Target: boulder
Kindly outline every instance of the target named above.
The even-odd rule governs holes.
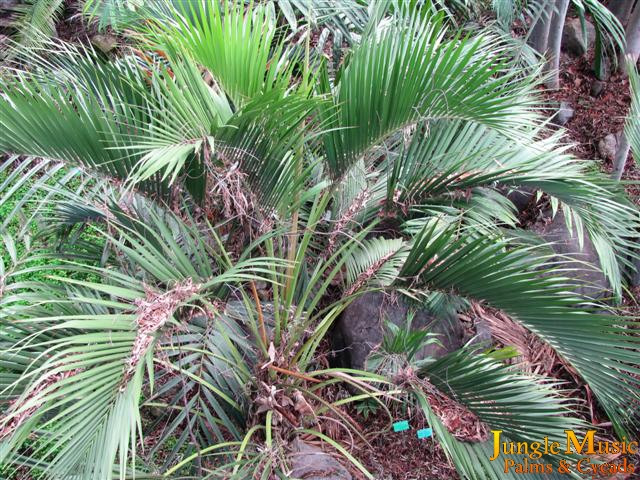
[[[607,160],[612,161],[614,160],[618,145],[618,135],[614,134],[609,134],[598,142],[598,152],[601,158]]]
[[[531,202],[535,201],[536,191],[533,187],[512,187],[505,185],[501,185],[496,188],[513,203],[519,216],[521,214],[530,206]]]
[[[410,306],[400,297],[394,300],[387,294],[380,292],[370,292],[359,297],[346,308],[337,322],[333,331],[332,344],[337,356],[338,362],[341,366],[356,369],[364,369],[366,360],[371,351],[380,345],[384,336],[384,322],[388,321],[400,326],[406,326]],[[417,353],[416,358],[421,359],[429,357],[438,358],[459,348],[463,345],[464,329],[458,318],[437,318],[424,310],[417,310],[413,318],[412,325],[413,330],[426,329],[432,333],[439,334],[437,338],[442,345],[431,344],[424,347]]]
[[[16,7],[20,7],[21,2],[18,0],[0,0],[0,10],[9,10],[16,9]]]
[[[587,34],[586,39],[583,35],[582,24],[579,18],[574,18],[568,20],[565,24],[562,36],[562,42],[561,46],[563,50],[572,55],[579,56],[586,54],[588,47],[594,45],[596,33],[595,28],[589,21],[585,21],[586,31]]]
[[[559,108],[552,118],[552,121],[555,125],[562,126],[566,125],[571,119],[574,115],[574,110],[569,103],[565,102],[560,102]]]
[[[564,213],[560,210],[551,222],[545,225],[535,225],[534,230],[547,242],[551,242],[551,247],[557,256],[551,259],[549,263],[564,270],[561,275],[570,279],[570,283],[575,284],[573,291],[579,295],[594,299],[599,299],[609,294],[610,287],[606,278],[600,269],[600,260],[593,244],[585,232],[583,236],[583,245],[581,250],[578,237],[574,229],[572,236],[566,225]]]
[[[116,48],[118,44],[118,40],[116,36],[109,34],[95,34],[91,39],[91,44],[96,48],[105,54],[107,54]]]
[[[487,320],[478,317],[474,319],[475,335],[471,340],[471,344],[484,346],[490,344],[492,340],[492,336],[491,327]]]
[[[319,448],[308,444],[296,438],[292,445],[292,450],[289,456],[291,464],[291,478],[303,480],[351,480],[352,476],[346,468],[336,460],[333,456]]]
[[[595,80],[592,84],[590,94],[591,92],[591,96],[595,97],[599,97],[602,93],[604,90],[605,86],[605,82],[600,80]]]

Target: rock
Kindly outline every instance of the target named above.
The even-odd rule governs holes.
[[[579,295],[594,299],[598,299],[609,294],[610,287],[606,278],[600,270],[600,260],[593,244],[584,231],[582,250],[580,246],[578,236],[574,228],[573,237],[566,226],[564,213],[559,211],[551,223],[544,225],[536,225],[533,230],[540,235],[545,241],[551,243],[551,247],[557,256],[549,260],[550,264],[566,270],[560,274],[570,279],[570,283],[575,284],[573,291]]]
[[[292,450],[289,456],[291,463],[291,478],[306,480],[351,480],[352,476],[346,468],[336,460],[333,456],[319,448],[308,444],[296,438],[292,445]]]
[[[598,142],[598,152],[602,159],[613,161],[617,150],[618,142],[618,135],[613,134],[609,134]]]
[[[523,212],[529,207],[535,196],[536,190],[530,187],[512,187],[504,185],[501,185],[496,188],[513,203],[519,216]]]
[[[111,51],[117,47],[118,41],[117,37],[113,35],[109,34],[95,34],[91,39],[91,44],[98,49],[107,55]]]
[[[568,102],[561,102],[559,106],[558,110],[552,119],[553,123],[559,126],[563,126],[569,122],[574,115],[574,110]]]
[[[15,27],[16,26],[15,19],[11,16],[6,16],[8,15],[2,16],[0,14],[0,28],[5,29],[11,29]]]
[[[568,53],[575,56],[583,56],[587,51],[588,46],[592,46],[594,44],[596,35],[595,28],[589,21],[585,21],[587,37],[585,39],[583,35],[581,22],[579,18],[576,18],[570,19],[565,24],[562,36],[562,49]]]
[[[474,324],[476,331],[476,335],[473,337],[472,342],[474,344],[481,345],[485,345],[491,342],[492,338],[492,334],[491,329],[489,323],[485,319],[481,318],[474,318]]]
[[[382,342],[384,334],[384,321],[389,321],[399,326],[405,326],[410,307],[402,298],[392,301],[389,296],[381,292],[373,292],[364,294],[352,302],[344,311],[335,326],[332,341],[334,350],[337,354],[339,362],[342,366],[357,369],[363,369],[368,355]],[[463,343],[464,331],[463,326],[457,318],[446,318],[438,319],[424,310],[417,310],[412,321],[412,329],[426,329],[430,332],[439,334],[437,338],[442,345],[432,344],[425,346],[417,353],[416,358],[421,359],[429,357],[438,358],[461,347]]]
[[[604,89],[605,85],[605,82],[598,80],[596,80],[592,83],[590,95],[594,97],[599,97],[602,93]]]
[[[19,6],[20,2],[17,0],[0,0],[0,10],[14,9]]]

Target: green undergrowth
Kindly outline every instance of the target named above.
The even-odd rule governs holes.
[[[14,215],[6,226],[5,232],[9,237],[19,239],[14,246],[15,250],[14,254],[18,261],[18,265],[13,265],[12,255],[7,246],[4,242],[0,242],[0,256],[4,265],[6,273],[17,270],[33,270],[25,273],[12,276],[9,282],[41,281],[55,277],[66,277],[82,280],[95,281],[99,278],[91,274],[72,272],[68,272],[60,268],[64,263],[59,257],[51,258],[47,254],[60,253],[62,246],[59,236],[46,232],[46,224],[31,219],[36,205],[43,206],[38,202],[46,196],[46,190],[37,191],[30,201],[23,205],[18,215]],[[102,236],[97,229],[91,227],[73,233],[73,242],[66,242],[64,249],[71,243],[74,245],[74,253],[86,253],[88,258],[95,255],[97,250],[101,249],[104,243]],[[0,193],[0,226],[13,211],[17,203],[33,186],[33,180],[26,183],[6,198]],[[66,189],[73,190],[80,187],[82,180],[79,176],[66,183]],[[62,168],[53,175],[53,182],[60,180],[70,171],[66,168]],[[0,173],[0,186],[8,177],[11,173],[3,169]],[[38,253],[31,259],[26,258],[29,253]],[[40,212],[46,216],[49,212],[45,210]],[[42,269],[37,267],[48,266]]]

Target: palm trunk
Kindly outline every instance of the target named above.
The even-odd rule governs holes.
[[[619,66],[620,70],[625,76],[628,74],[627,67],[627,60],[634,64],[636,63],[640,54],[640,4],[637,9],[636,7],[632,14],[625,31],[626,35],[626,45],[624,54],[621,54],[619,61]]]
[[[633,275],[631,283],[633,287],[636,287],[640,285],[640,259],[635,259],[633,262],[636,270]]]
[[[545,73],[549,76],[545,84],[550,89],[559,89],[559,68],[561,41],[567,11],[569,4],[569,0],[558,0],[555,5],[556,9],[552,17],[547,45],[547,62],[545,66]]]
[[[630,148],[630,145],[623,131],[620,138],[620,142],[618,146],[613,164],[612,178],[619,181],[623,174],[627,159]]]
[[[612,0],[609,6],[609,10],[613,13],[624,27],[627,23],[631,14],[635,0]]]
[[[540,12],[538,18],[534,20],[528,42],[531,47],[535,49],[538,53],[543,54],[546,52],[548,39],[552,16],[553,16],[553,1],[547,0]]]

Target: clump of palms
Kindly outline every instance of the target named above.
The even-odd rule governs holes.
[[[320,440],[373,478],[340,441],[342,431],[360,434],[342,406],[365,397],[389,397],[394,379],[372,373],[331,369],[317,352],[329,329],[351,300],[371,290],[399,291],[420,301],[435,293],[483,302],[502,310],[554,348],[588,384],[620,435],[636,428],[638,339],[626,328],[632,320],[595,311],[592,301],[571,293],[561,270],[548,265],[544,247],[521,243],[513,205],[500,193],[502,188],[532,187],[547,193],[554,208],[563,208],[569,227],[593,240],[614,293],[620,294],[640,220],[619,186],[568,154],[560,133],[548,133],[537,110],[536,77],[513,66],[510,44],[488,33],[462,36],[435,6],[380,8],[369,17],[360,41],[337,65],[316,55],[310,29],[299,48],[288,48],[286,32],[269,6],[245,7],[235,3],[191,2],[183,5],[157,4],[163,21],[139,23],[132,49],[112,62],[65,43],[29,50],[30,69],[6,72],[0,103],[0,151],[29,157],[12,157],[0,167],[10,173],[0,188],[2,203],[12,196],[16,185],[31,184],[18,203],[32,206],[33,216],[22,218],[17,207],[2,222],[2,237],[11,261],[0,266],[1,384],[1,462],[40,467],[48,478],[113,478],[194,475],[204,478],[266,478],[289,469],[289,449],[295,438]],[[561,436],[565,427],[586,428],[556,384],[503,365],[496,355],[463,350],[421,367],[400,387],[415,393],[441,444],[464,477],[504,478],[500,465],[488,463],[488,443],[462,441],[449,432],[418,385],[426,385],[516,441]],[[56,242],[54,250],[34,241],[17,256],[15,245],[31,235],[29,223],[42,225],[41,241]],[[346,382],[363,392],[341,400],[330,394],[334,384]],[[60,274],[33,282],[28,275],[55,263]],[[53,175],[61,164],[80,169],[61,179]],[[6,235],[10,221],[22,221],[27,227]],[[39,439],[35,448],[21,448],[31,434]],[[70,189],[69,180],[79,175],[84,181]]]

